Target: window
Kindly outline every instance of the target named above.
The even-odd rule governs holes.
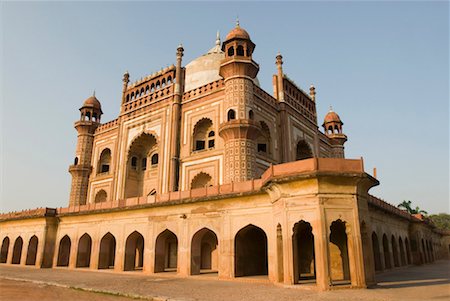
[[[79,161],[78,157],[75,157],[74,161],[74,165],[78,165],[78,159]]]
[[[131,160],[131,165],[132,169],[135,169],[136,171],[137,167],[137,157],[132,157]]]
[[[109,172],[109,165],[103,164],[101,166],[101,173],[105,173]]]
[[[208,118],[203,118],[195,124],[194,128],[193,137],[193,151],[204,150],[208,144],[208,148],[214,147],[214,142],[215,132],[211,129],[213,129],[213,125],[212,121]]]
[[[104,148],[106,149],[103,149],[100,155],[100,156],[97,167],[97,173],[107,173],[110,171],[111,157],[111,150],[108,148]]]
[[[250,110],[249,113],[249,119],[253,120],[254,118],[254,114],[253,110]]]
[[[201,150],[205,149],[205,141],[203,140],[198,140],[196,141],[195,150]]]
[[[146,170],[147,164],[147,158],[143,158],[141,164],[141,168],[143,171]]]
[[[267,144],[258,143],[257,147],[257,151],[260,152],[266,153],[267,151]]]
[[[237,55],[240,56],[244,56],[244,49],[242,45],[239,45],[236,50]]]
[[[227,117],[228,115],[228,121],[233,120],[236,118],[236,114],[234,110],[230,109],[228,112]]]
[[[151,158],[151,164],[153,165],[157,165],[158,163],[159,158],[158,154],[153,154]]]
[[[215,140],[213,139],[212,139],[208,141],[208,148],[214,148],[215,144]]]
[[[234,48],[232,45],[228,50],[228,56],[234,56]]]

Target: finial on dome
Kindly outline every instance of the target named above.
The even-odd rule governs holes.
[[[236,21],[236,27],[240,27],[239,18],[239,16],[237,16]]]
[[[216,34],[216,45],[219,46],[220,46],[221,41],[220,38],[220,34],[219,29]]]
[[[95,88],[93,91],[93,97],[95,97]]]
[[[329,107],[329,112],[333,112],[333,109],[331,105]]]

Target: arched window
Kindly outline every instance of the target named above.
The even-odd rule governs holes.
[[[236,50],[236,54],[239,56],[244,56],[244,49],[242,45],[239,45]]]
[[[167,84],[170,85],[172,81],[172,80],[171,76],[168,76],[167,80]]]
[[[79,161],[78,157],[75,157],[74,161],[74,165],[78,165],[78,161]]]
[[[214,148],[215,146],[215,141],[214,136],[215,138],[215,133],[214,131],[210,131],[208,134],[208,148]]]
[[[208,147],[210,147],[209,144],[212,139],[212,146],[214,146],[214,131],[212,131],[213,125],[212,121],[211,120],[207,118],[203,118],[195,124],[194,128],[193,137],[193,151],[205,150],[207,141],[208,141]],[[212,137],[208,136],[212,133]]]
[[[159,89],[160,87],[160,81],[157,81],[156,84],[156,89]]]
[[[131,165],[132,169],[135,169],[136,171],[137,167],[137,157],[132,157],[131,160]]]
[[[154,83],[152,83],[150,88],[150,92],[153,93],[155,91],[155,87]]]
[[[227,51],[229,57],[232,56],[234,56],[234,47],[232,46],[228,49],[228,53]]]
[[[101,153],[98,163],[98,168],[97,173],[108,173],[110,169],[111,156],[111,152],[109,148],[105,148]]]
[[[297,144],[296,151],[296,160],[301,160],[314,157],[313,156],[312,151],[308,143],[304,140],[300,140]]]
[[[270,154],[270,144],[271,143],[270,130],[267,124],[263,121],[260,122],[261,130],[259,137],[258,135],[257,142],[257,149],[258,153]]]
[[[157,165],[159,160],[159,156],[157,152],[156,154],[153,154],[151,158],[151,164],[153,165]]]
[[[141,170],[145,171],[147,167],[147,158],[142,158],[141,163]]]
[[[254,119],[254,114],[253,110],[249,110],[249,119],[252,120]]]
[[[145,89],[145,94],[148,94],[149,92],[149,86],[147,85]]]
[[[95,198],[94,202],[97,203],[106,202],[107,198],[107,194],[105,190],[101,189],[102,190],[98,191],[95,197]]]
[[[165,87],[166,83],[165,79],[162,79],[161,86],[164,87]]]
[[[228,121],[236,119],[236,112],[232,109],[231,109],[228,111],[227,118]]]
[[[212,178],[209,174],[202,172],[198,173],[193,179],[191,183],[191,189],[194,189],[207,187],[212,186]]]

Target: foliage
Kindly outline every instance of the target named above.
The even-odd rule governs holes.
[[[442,213],[438,214],[434,214],[429,216],[429,217],[434,223],[438,228],[443,229],[450,230],[450,214]]]
[[[403,202],[397,205],[398,208],[402,208],[406,210],[408,213],[413,214],[422,214],[427,215],[428,213],[427,211],[420,209],[417,205],[414,209],[412,206],[412,202],[410,200],[406,201],[404,200]]]

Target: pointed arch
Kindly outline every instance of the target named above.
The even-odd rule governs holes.
[[[19,237],[16,238],[13,248],[12,261],[11,263],[14,264],[20,264],[21,260],[22,250],[23,244],[23,240],[20,235]]]
[[[125,248],[125,252],[124,269],[125,271],[142,270],[143,266],[144,254],[144,238],[141,233],[135,231],[127,237]]]
[[[37,252],[38,244],[38,239],[36,235],[33,235],[30,239],[28,244],[26,261],[26,265],[35,265],[36,263]]]
[[[85,233],[86,234],[83,234],[79,240],[78,247],[77,256],[76,267],[89,267],[90,265],[90,261],[92,244],[92,240],[89,234]]]
[[[176,235],[170,230],[166,229],[157,236],[155,246],[155,262],[154,271],[155,273],[160,272],[176,271],[178,264],[178,240]]]
[[[94,202],[96,203],[100,203],[108,201],[107,200],[107,194],[105,190],[101,189],[100,192],[99,190],[95,196]]]
[[[104,148],[106,149],[103,149],[100,155],[97,166],[97,174],[105,174],[109,173],[110,169],[111,161],[111,150],[108,148]]]
[[[316,266],[315,259],[314,240],[314,236],[312,232],[312,228],[311,224],[303,220],[301,220],[294,225],[293,230],[292,240],[293,252],[294,274],[294,283],[298,283],[303,280],[316,280]]]
[[[66,266],[66,268],[69,264],[71,247],[71,241],[68,235],[65,235],[60,241],[59,245],[57,261],[57,266]]]
[[[208,273],[213,272],[217,272],[218,268],[218,242],[217,235],[211,230],[207,228],[202,228],[193,235],[191,242],[191,275],[196,275],[204,272]]]
[[[114,268],[115,260],[116,244],[116,240],[114,236],[109,232],[102,237],[100,243],[99,258],[98,269],[110,269]]]
[[[8,254],[10,242],[10,240],[8,236],[6,236],[2,241],[0,256],[0,263],[6,263],[7,261]]]
[[[211,119],[207,118],[201,118],[195,125],[193,129],[193,139],[192,150],[195,151],[203,150],[205,149],[214,147],[214,130],[213,123]],[[209,134],[213,133],[212,135]]]
[[[200,172],[192,179],[191,184],[191,189],[194,189],[208,187],[213,185],[212,178],[209,174],[202,172]]]
[[[339,281],[350,281],[350,271],[348,251],[348,246],[346,230],[346,223],[339,219],[332,222],[330,226],[329,246],[330,266],[331,272],[330,270],[331,278],[332,282]]]
[[[302,139],[298,141],[296,147],[296,160],[301,160],[311,158],[313,157],[313,153],[311,148],[310,145],[304,140]]]
[[[235,277],[258,275],[268,275],[268,261],[267,238],[266,233],[260,228],[251,224],[239,230],[235,236],[234,245],[235,243]]]

